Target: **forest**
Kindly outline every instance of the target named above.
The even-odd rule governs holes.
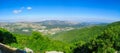
[[[81,29],[76,29],[65,32],[62,32],[54,35],[50,37],[47,36],[42,34],[42,33],[35,31],[33,31],[31,35],[22,34],[18,34],[12,33],[6,30],[7,29],[0,28],[0,43],[2,43],[8,45],[12,47],[17,47],[15,48],[23,49],[25,47],[31,48],[34,52],[35,53],[44,53],[46,51],[61,51],[65,53],[115,53],[115,52],[119,53],[120,51],[120,21],[116,22],[115,22],[105,25],[95,26],[85,27]]]

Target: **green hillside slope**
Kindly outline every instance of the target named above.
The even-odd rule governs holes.
[[[85,28],[70,30],[72,31],[63,32],[53,35],[53,37],[52,38],[56,40],[59,40],[65,42],[71,43],[76,42],[80,40],[83,41],[87,41],[92,38],[94,38],[101,33],[101,31],[105,30],[104,29],[104,26],[94,26],[90,27],[83,27]]]
[[[102,33],[103,34],[101,34],[94,39],[93,39],[88,42],[83,44],[82,42],[76,44],[77,47],[73,50],[73,53],[84,53],[82,52],[87,53],[119,53],[120,51],[120,22],[116,22],[112,23],[106,26],[108,27],[106,28],[105,29]]]

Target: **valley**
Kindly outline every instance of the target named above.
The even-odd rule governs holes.
[[[73,30],[74,29],[78,29],[84,27],[96,25],[103,24],[101,23],[96,23],[98,24],[94,23],[86,23],[82,22],[84,23],[80,23],[68,21],[53,20],[45,20],[47,21],[35,22],[16,22],[6,23],[8,22],[4,23],[6,22],[1,22],[0,25],[1,28],[4,28],[11,32],[16,33],[31,34],[32,31],[36,31],[40,32],[45,35],[53,35],[60,32],[65,31]]]

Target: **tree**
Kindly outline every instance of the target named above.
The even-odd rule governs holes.
[[[78,47],[74,49],[74,53],[84,53],[82,52],[87,53],[94,53],[92,52],[97,53],[114,53],[116,51],[120,51],[120,26],[118,25],[113,25],[115,26],[110,26],[104,30],[101,34],[102,35],[97,36],[97,37],[89,42],[88,42],[85,44],[81,46],[76,46]],[[80,44],[80,43],[79,42],[79,44]]]
[[[16,37],[12,36],[14,35],[12,34],[6,30],[2,28],[0,28],[0,42],[5,44],[16,43],[17,41],[16,42]]]

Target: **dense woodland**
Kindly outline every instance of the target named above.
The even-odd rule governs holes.
[[[120,50],[120,22],[115,22],[107,25],[101,26],[95,26],[85,27],[80,29],[70,30],[72,31],[63,32],[56,34],[50,37],[49,37],[45,35],[43,35],[39,32],[34,31],[33,30],[32,35],[16,34],[10,32],[5,29],[1,28],[0,29],[0,42],[8,45],[12,47],[14,47],[22,49],[25,47],[31,48],[34,52],[35,53],[44,53],[46,51],[56,51],[54,50],[58,51],[62,51],[66,53],[112,53],[119,52]]]

